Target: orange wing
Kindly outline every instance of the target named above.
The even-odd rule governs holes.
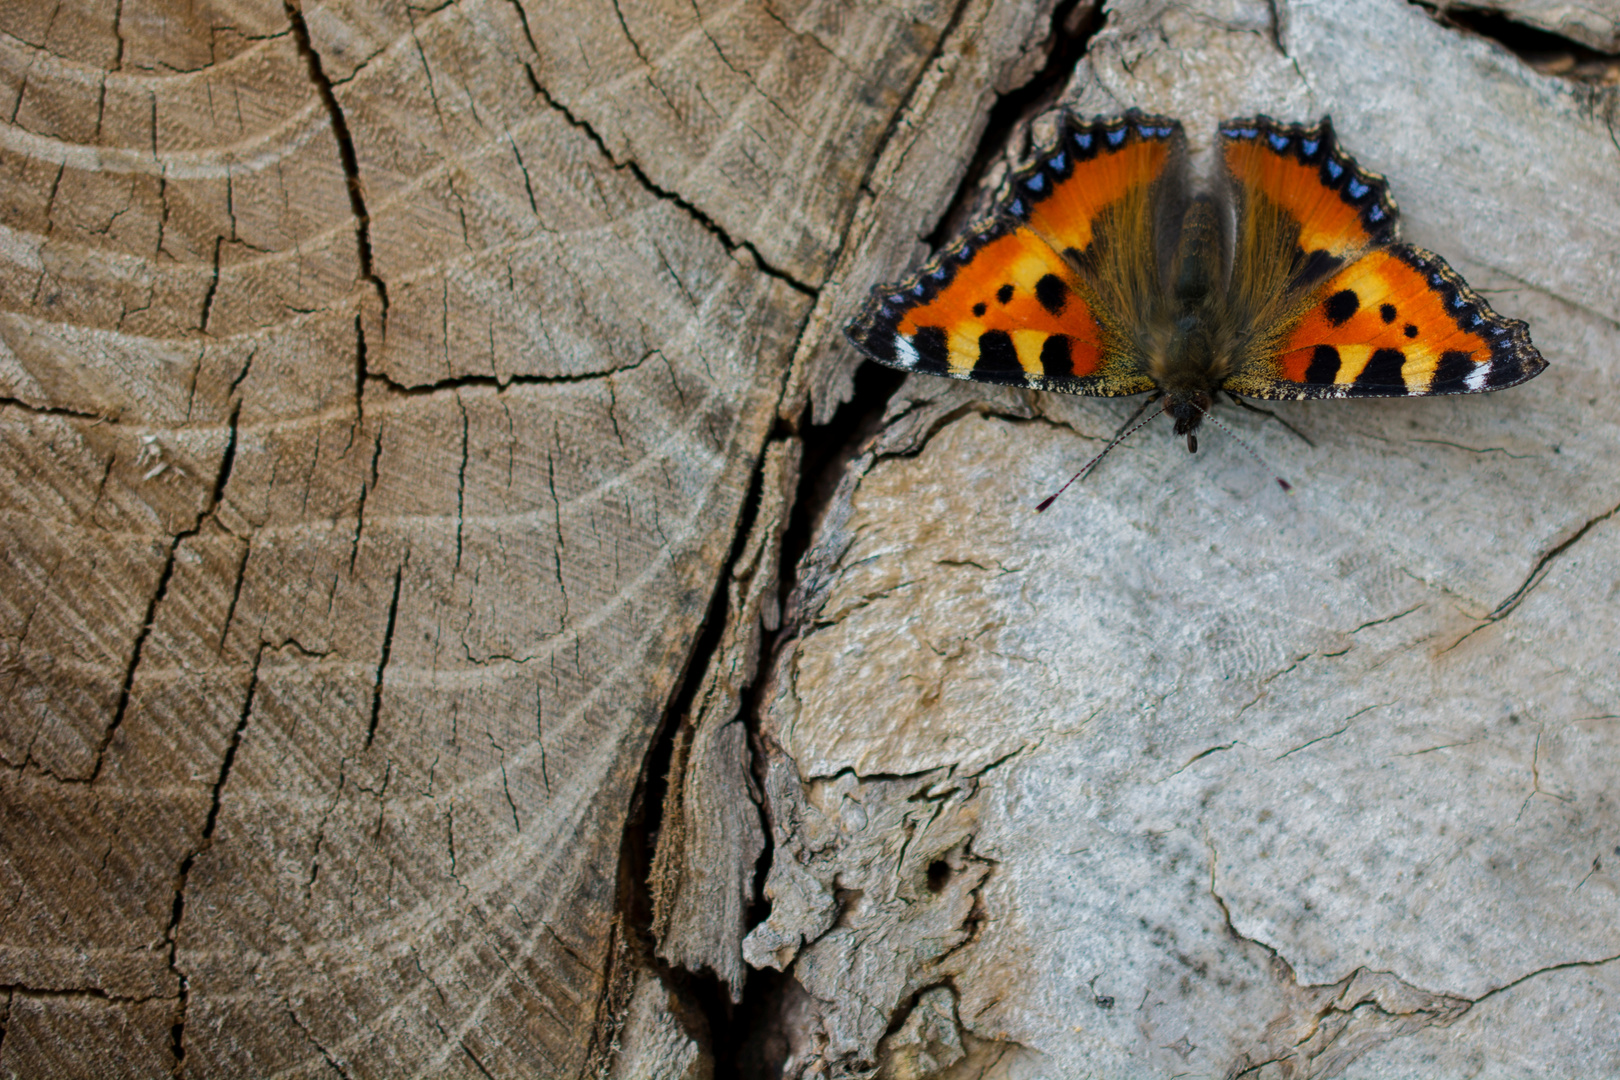
[[[1262,116],[1225,122],[1220,129],[1220,151],[1226,170],[1241,191],[1244,225],[1264,227],[1266,210],[1280,212],[1297,231],[1296,248],[1319,265],[1329,260],[1343,261],[1370,247],[1391,243],[1396,237],[1398,214],[1384,176],[1361,169],[1339,147],[1328,116],[1314,126],[1282,125]]]
[[[972,230],[906,282],[878,288],[845,334],[872,359],[908,371],[1089,395],[1128,395],[1155,389],[1142,360],[1120,329],[1136,316],[1111,287],[1105,295],[1083,268],[1103,245],[1131,246],[1146,267],[1153,265],[1153,235],[1127,223],[1122,236],[1120,207],[1151,208],[1153,187],[1164,172],[1180,129],[1178,122],[1133,113],[1113,121],[1082,124],[1065,114],[1058,142],[1016,176],[993,218]]]
[[[1146,197],[1165,172],[1182,139],[1180,121],[1132,112],[1119,119],[1082,124],[1070,114],[1064,115],[1057,144],[1037,164],[1014,177],[1014,198],[1006,205],[1009,213],[1027,224],[1057,250],[1078,262],[1097,239],[1106,213],[1134,195]],[[1151,232],[1119,239],[1143,244],[1145,253],[1152,256],[1155,241]],[[1150,230],[1155,223],[1150,220],[1142,223]]]
[[[1437,395],[1490,391],[1515,385],[1538,375],[1547,365],[1530,341],[1526,323],[1501,317],[1436,255],[1403,244],[1371,252],[1324,281],[1315,291],[1306,312],[1282,335],[1271,362],[1257,364],[1227,380],[1224,387],[1235,393],[1264,398]]]
[[[1096,378],[1104,364],[1104,334],[1085,295],[1086,289],[1075,269],[1028,229],[997,222],[947,251],[912,282],[875,292],[862,315],[847,331],[851,341],[876,360],[904,370],[986,382],[1083,392],[1075,386]]]
[[[1246,327],[1247,346],[1221,388],[1245,396],[1279,399],[1360,396],[1405,396],[1477,392],[1513,386],[1536,375],[1547,365],[1530,343],[1526,324],[1499,316],[1438,256],[1397,242],[1397,212],[1383,177],[1361,169],[1338,147],[1329,118],[1312,127],[1278,124],[1263,116],[1221,125],[1221,156],[1240,197],[1231,292],[1237,323]]]

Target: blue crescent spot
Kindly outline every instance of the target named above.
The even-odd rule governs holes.
[[[944,280],[948,275],[947,269],[942,266],[935,268],[929,272],[928,277],[933,280],[938,281]]]
[[[1066,172],[1067,168],[1066,155],[1061,151],[1048,163],[1055,172],[1060,173]]]
[[[1290,140],[1286,137],[1279,134],[1273,133],[1268,136],[1268,141],[1275,150],[1280,151],[1284,150],[1288,145]]]
[[[1471,315],[1470,324],[1472,326],[1477,326],[1481,324],[1483,320],[1481,315],[1476,311]]]
[[[1024,182],[1024,186],[1032,193],[1038,193],[1042,191],[1045,185],[1045,177],[1038,173],[1033,176]]]
[[[1443,276],[1436,272],[1430,276],[1430,284],[1438,288],[1443,284],[1444,280]]]
[[[1375,205],[1369,210],[1368,215],[1369,219],[1375,222],[1383,220],[1385,215],[1381,207]]]
[[[1338,162],[1330,160],[1326,163],[1326,167],[1331,179],[1336,180],[1343,174],[1343,168]]]
[[[1347,190],[1353,198],[1360,198],[1370,191],[1369,187],[1358,180],[1352,179],[1347,185]]]
[[[1107,140],[1111,146],[1117,147],[1122,144],[1126,137],[1127,133],[1124,129],[1110,130],[1106,134]]]
[[[1244,139],[1254,139],[1259,133],[1259,129],[1250,127],[1252,128],[1241,128],[1237,130],[1238,136]]]
[[[1074,140],[1081,149],[1089,149],[1092,143],[1092,136],[1088,133],[1075,133]]]
[[[1138,125],[1138,130],[1144,137],[1153,138],[1163,138],[1169,135],[1171,128],[1166,127]]]
[[[889,303],[897,305],[902,303],[906,300],[903,294],[891,294],[887,299]]]
[[[1025,214],[1025,208],[1022,199],[1014,199],[1009,206],[1009,212],[1018,217],[1022,218]]]
[[[1466,306],[1467,300],[1459,293],[1452,299],[1452,306],[1460,308]]]
[[[915,295],[919,297],[925,295],[927,290],[925,284],[919,283],[913,287],[912,292]]]
[[[1320,145],[1319,140],[1304,140],[1301,145],[1304,153],[1307,157],[1315,155]]]
[[[955,253],[958,260],[965,263],[973,258],[974,250],[971,244],[965,244]]]

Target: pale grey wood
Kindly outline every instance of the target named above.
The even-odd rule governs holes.
[[[1092,44],[1068,94],[1087,113],[1142,107],[1182,116],[1205,155],[1218,118],[1252,112],[1308,120],[1330,111],[1352,153],[1389,177],[1411,239],[1438,249],[1504,314],[1527,319],[1551,367],[1533,383],[1501,394],[1439,400],[1286,404],[1278,413],[1315,439],[1314,449],[1265,418],[1223,409],[1223,418],[1266,462],[1212,430],[1195,458],[1153,424],[1042,516],[1032,508],[1098,448],[1135,402],[1098,402],[913,378],[890,405],[885,432],[851,467],[804,563],[785,645],[763,694],[774,854],[766,888],[772,915],[745,941],[745,958],[793,972],[815,1002],[791,1075],[864,1075],[895,1055],[916,1003],[941,986],[953,991],[961,1037],[1002,1047],[974,1076],[1566,1076],[1611,1070],[1620,1046],[1601,1003],[1620,954],[1614,919],[1620,698],[1616,652],[1620,420],[1609,392],[1620,347],[1615,138],[1582,89],[1535,72],[1492,43],[1445,29],[1402,2],[1344,4],[1119,6]]]
[[[725,627],[688,715],[679,719],[650,884],[653,898],[652,928],[659,957],[688,972],[710,972],[725,983],[733,1002],[741,1002],[746,971],[740,950],[756,888],[757,862],[765,846],[757,786],[750,772],[752,756],[742,710],[743,696],[756,673],[763,634],[779,625],[780,542],[798,489],[801,448],[799,440],[781,440],[768,446],[760,475],[760,491],[754,523],[744,547],[731,566]]]
[[[609,1074],[615,1080],[696,1080],[713,1075],[713,1061],[681,1024],[672,1005],[672,995],[659,978],[648,973],[639,979],[615,1043]]]

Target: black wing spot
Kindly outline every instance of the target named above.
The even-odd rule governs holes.
[[[1049,313],[1055,316],[1060,314],[1066,305],[1068,297],[1068,289],[1062,279],[1052,274],[1046,274],[1037,283],[1035,289],[1036,298]]]
[[[933,374],[943,374],[949,370],[947,333],[943,328],[935,326],[925,326],[919,328],[913,338],[912,343],[919,360],[915,370]]]
[[[1429,389],[1430,393],[1459,392],[1466,390],[1464,380],[1475,369],[1471,353],[1459,350],[1448,350],[1443,353],[1432,377]]]
[[[1316,249],[1307,254],[1303,253],[1296,255],[1296,262],[1301,265],[1295,276],[1298,281],[1308,283],[1325,278],[1342,264],[1342,260],[1321,249]]]
[[[999,288],[996,294],[996,299],[1003,305],[1009,303],[1014,294],[1014,286],[1009,283],[1005,283]]]
[[[1385,324],[1393,323],[1397,315],[1397,310],[1394,305],[1386,303],[1380,307],[1380,317]]]
[[[1352,395],[1385,393],[1391,388],[1405,388],[1402,370],[1406,359],[1404,353],[1399,350],[1386,348],[1375,351],[1362,371],[1354,381],[1350,391]]]
[[[972,312],[977,317],[982,317],[986,312],[987,306],[984,302],[980,302],[973,305]]]
[[[1002,330],[988,330],[978,338],[980,354],[974,368],[974,376],[992,381],[1003,382],[1009,381],[1005,376],[1015,374],[1018,378],[1010,381],[1021,381],[1025,373],[1018,359],[1016,349],[1009,334]]]
[[[1073,367],[1070,340],[1066,335],[1055,334],[1048,337],[1043,344],[1040,359],[1045,375],[1052,377],[1065,377],[1073,375]]]
[[[1359,297],[1354,290],[1346,289],[1333,294],[1324,304],[1325,313],[1332,324],[1337,327],[1342,325],[1359,310]]]
[[[1403,329],[1404,335],[1408,338],[1416,338],[1419,333],[1419,329],[1415,324],[1407,323]]]
[[[1315,350],[1305,373],[1304,380],[1307,384],[1334,384],[1341,363],[1340,356],[1336,348],[1326,345],[1318,345]]]

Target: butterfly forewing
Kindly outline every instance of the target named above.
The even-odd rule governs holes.
[[[1254,364],[1227,380],[1226,387],[1238,394],[1269,398],[1432,395],[1480,392],[1513,386],[1536,375],[1547,365],[1530,343],[1525,323],[1500,317],[1436,255],[1405,245],[1395,245],[1368,253],[1318,286],[1304,315],[1283,335],[1274,361]]]
[[[849,330],[851,341],[876,360],[905,370],[1090,395],[1129,395],[1153,390],[1129,328],[1158,285],[1151,238],[1144,248],[1137,233],[1151,226],[1157,187],[1180,140],[1180,124],[1163,118],[1134,114],[1085,126],[1066,116],[1055,144],[1014,177],[995,217],[924,268],[916,279],[877,291]]]
[[[914,281],[877,293],[849,332],[852,341],[874,358],[904,370],[989,382],[1058,389],[1095,376],[1103,361],[1103,333],[1094,316],[1082,280],[1071,265],[1025,227],[999,221],[934,262]]]

